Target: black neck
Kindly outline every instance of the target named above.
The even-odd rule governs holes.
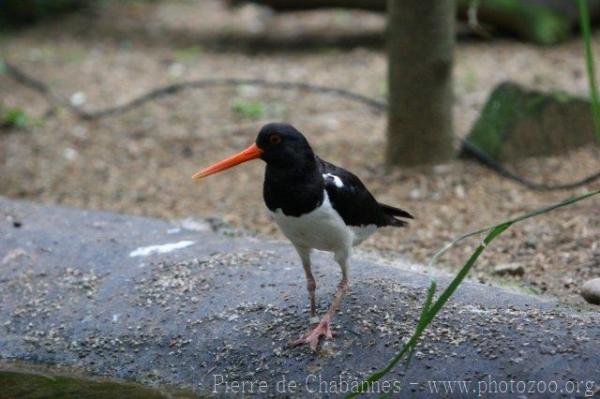
[[[324,182],[320,168],[315,156],[312,154],[303,162],[292,162],[289,167],[284,168],[271,165],[267,162],[263,191],[263,197],[268,208],[272,211],[277,211],[279,208],[286,216],[299,216],[313,210],[323,202]]]

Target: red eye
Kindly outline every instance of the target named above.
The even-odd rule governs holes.
[[[276,134],[274,134],[269,137],[269,140],[272,145],[276,145],[280,144],[282,140],[280,136]]]

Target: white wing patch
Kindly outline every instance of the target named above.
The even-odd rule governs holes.
[[[325,173],[327,174],[323,174],[323,178],[327,180],[328,179],[332,179],[336,187],[340,188],[344,187],[344,185],[341,179],[337,176],[330,173]]]

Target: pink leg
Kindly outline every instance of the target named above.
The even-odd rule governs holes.
[[[301,247],[295,247],[301,259],[303,267],[305,272],[307,283],[307,290],[309,295],[310,305],[310,314],[311,318],[316,316],[316,296],[315,298],[316,283],[315,279],[312,273],[311,267],[310,254],[311,250],[309,248]]]
[[[333,338],[334,334],[331,329],[331,321],[343,298],[348,288],[348,280],[346,276],[344,276],[341,281],[335,294],[334,299],[329,309],[318,324],[311,329],[306,335],[292,343],[293,347],[307,343],[314,352],[316,350],[322,336],[329,339]]]

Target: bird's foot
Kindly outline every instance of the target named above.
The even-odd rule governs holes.
[[[325,337],[330,339],[334,337],[334,334],[331,329],[331,314],[326,314],[320,321],[317,325],[312,328],[306,335],[292,343],[292,346],[297,346],[305,344],[309,344],[311,350],[316,351],[317,348],[320,341],[321,337]]]

